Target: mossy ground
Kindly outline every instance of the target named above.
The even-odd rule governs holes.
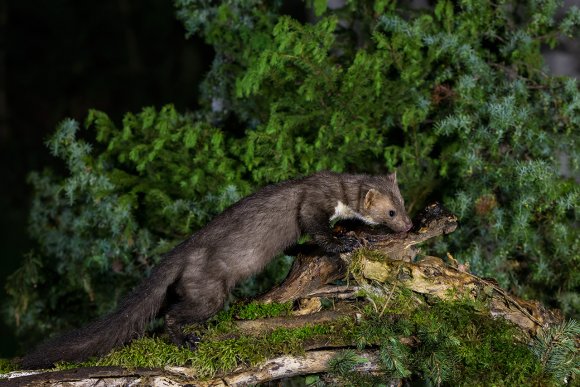
[[[235,305],[230,309],[230,313],[238,319],[245,320],[250,320],[264,318],[279,317],[288,316],[292,310],[293,306],[293,302],[279,303],[275,303],[265,304],[256,302],[252,302],[244,305],[240,304]]]
[[[334,333],[334,327],[330,325],[316,325],[294,329],[280,328],[259,337],[237,335],[233,331],[230,339],[217,334],[218,330],[208,330],[208,335],[204,336],[194,351],[170,344],[160,338],[142,338],[134,341],[129,345],[114,351],[110,354],[100,359],[84,363],[83,366],[160,367],[168,365],[190,366],[194,369],[199,377],[209,377],[219,372],[227,372],[241,365],[252,366],[271,357],[286,354],[302,354],[305,340],[328,338]],[[60,367],[70,368],[71,364],[64,364]],[[211,340],[219,337],[219,340]]]
[[[463,385],[467,386],[548,385],[555,384],[543,371],[539,361],[529,348],[518,329],[503,319],[493,319],[474,301],[437,302],[418,306],[413,309],[401,307],[409,295],[399,291],[391,300],[392,305],[377,313],[371,303],[364,307],[364,318],[356,322],[352,319],[343,319],[337,322],[292,329],[280,328],[258,337],[243,335],[236,331],[233,322],[234,316],[277,316],[287,314],[290,307],[286,304],[236,306],[218,315],[200,331],[203,339],[195,351],[169,344],[160,338],[141,338],[103,358],[82,364],[102,366],[109,365],[128,367],[161,367],[167,365],[191,366],[202,377],[209,377],[217,373],[229,371],[240,365],[251,366],[269,358],[285,354],[301,354],[307,340],[326,340],[347,343],[360,350],[369,349],[378,350],[385,378],[398,378],[416,375],[435,384]],[[352,367],[356,362],[356,352],[351,350],[340,356],[332,364],[333,372],[343,378],[345,385],[376,385],[380,379],[352,372]],[[403,344],[400,338],[409,338],[413,345]]]
[[[290,312],[293,303],[260,305],[254,302],[246,305],[235,305],[219,314],[207,324],[188,327],[190,331],[199,335],[202,340],[194,351],[170,344],[161,338],[142,338],[134,341],[129,345],[114,351],[105,357],[80,364],[60,363],[59,368],[72,368],[80,365],[87,366],[157,367],[162,367],[166,365],[191,366],[200,377],[208,377],[220,372],[226,372],[240,365],[254,365],[271,357],[286,354],[300,354],[304,352],[304,344],[306,340],[324,339],[329,340],[335,335],[335,327],[330,324],[308,326],[294,329],[280,328],[258,337],[243,335],[236,330],[233,319],[250,319],[285,316]]]

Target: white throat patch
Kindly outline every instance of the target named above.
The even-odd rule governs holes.
[[[369,218],[362,215],[340,201],[336,205],[334,214],[330,218],[330,223],[336,220],[345,219],[350,219],[354,218],[359,219],[368,224],[373,225],[379,224],[378,223]]]

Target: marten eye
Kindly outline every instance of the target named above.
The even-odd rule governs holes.
[[[389,216],[391,217],[395,217],[396,213],[394,210],[390,210],[389,212]]]

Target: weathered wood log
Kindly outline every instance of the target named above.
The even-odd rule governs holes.
[[[409,261],[419,253],[416,245],[428,239],[449,233],[455,230],[457,226],[457,218],[442,207],[437,203],[429,206],[415,217],[413,229],[408,233],[398,233],[394,234],[384,227],[371,227],[355,221],[345,221],[337,224],[334,231],[337,238],[356,238],[361,246],[365,246],[381,252],[392,259]],[[345,271],[345,265],[338,255],[325,255],[323,251],[311,244],[306,244],[299,252],[291,270],[285,281],[258,299],[262,302],[285,302],[304,297],[322,287],[344,277]],[[341,255],[343,259],[348,260],[349,253]]]
[[[0,379],[0,385],[8,387],[25,386],[60,386],[75,387],[94,386],[98,387],[119,386],[181,386],[187,383],[187,380],[181,376],[172,374],[159,369],[149,369],[143,368],[129,369],[118,367],[83,367],[69,370],[47,372],[39,371],[30,372],[26,375],[22,376],[17,373],[12,373],[9,378],[4,380]]]
[[[339,238],[356,238],[362,246],[371,251],[376,251],[386,256],[385,260],[375,260],[371,254],[361,259],[362,279],[374,280],[381,283],[394,284],[408,288],[419,294],[427,294],[449,300],[449,294],[469,295],[480,298],[490,292],[490,312],[495,316],[500,316],[514,323],[530,334],[535,334],[543,327],[562,321],[562,315],[557,311],[549,310],[537,302],[523,300],[508,294],[492,281],[481,278],[467,272],[465,268],[450,266],[437,257],[427,257],[415,263],[410,262],[420,253],[416,245],[431,238],[447,234],[454,231],[457,226],[457,218],[437,203],[428,206],[413,219],[414,226],[410,232],[392,234],[384,227],[370,227],[359,222],[340,222],[335,229],[335,235]],[[324,256],[317,249],[315,254],[299,254],[287,279],[278,287],[261,297],[261,301],[285,302],[305,297],[313,297],[316,288],[334,281],[343,275],[345,266],[334,257]],[[353,253],[346,253],[339,256],[344,262],[350,262]],[[325,291],[332,293],[331,288],[327,286]]]
[[[361,274],[365,279],[384,283],[397,284],[419,294],[434,296],[443,300],[448,300],[460,297],[468,297],[486,300],[492,315],[502,317],[512,322],[531,335],[535,335],[543,328],[562,321],[562,315],[557,311],[547,309],[538,302],[524,300],[509,294],[503,290],[494,282],[481,278],[448,265],[438,257],[427,257],[416,263],[390,260],[380,261],[374,260],[373,257],[363,255],[360,260]]]
[[[303,356],[282,356],[267,361],[255,367],[237,370],[227,375],[206,381],[196,382],[195,386],[204,387],[217,387],[234,386],[239,387],[257,384],[279,379],[297,376],[329,372],[329,361],[337,356],[342,351],[337,349],[335,350],[323,350],[309,351]],[[362,351],[356,354],[361,358],[365,360],[355,366],[353,371],[367,372],[380,371],[378,355],[377,351]],[[181,372],[183,376],[191,375],[191,370],[184,367],[167,367],[166,369],[170,370],[175,373]]]

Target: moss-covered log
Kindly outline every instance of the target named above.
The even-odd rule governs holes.
[[[498,286],[493,280],[484,279],[446,264],[442,259],[435,257],[428,257],[416,263],[386,260],[376,260],[376,256],[363,254],[358,254],[360,273],[365,279],[390,284],[397,284],[416,293],[435,297],[445,300],[452,300],[461,297],[468,297],[485,301],[489,308],[489,312],[494,316],[500,316],[512,322],[532,335],[539,333],[541,329],[562,321],[562,315],[557,311],[546,308],[537,301],[527,301],[509,294]]]
[[[449,265],[439,258],[427,256],[415,263],[410,262],[419,254],[418,244],[428,239],[453,232],[457,226],[457,218],[435,202],[426,208],[415,217],[413,229],[408,233],[393,234],[380,227],[371,228],[360,223],[348,222],[335,226],[335,232],[338,238],[355,237],[365,249],[352,253],[342,254],[341,258],[324,255],[313,246],[307,245],[304,253],[299,254],[289,275],[284,283],[259,299],[264,302],[285,302],[305,297],[310,297],[322,288],[329,294],[333,293],[332,287],[323,287],[344,275],[344,262],[357,269],[358,281],[375,281],[388,284],[396,284],[420,294],[435,296],[445,300],[453,298],[459,295],[475,298],[489,298],[490,314],[506,318],[530,333],[537,333],[542,327],[561,322],[563,317],[556,311],[548,310],[537,302],[524,300],[510,295],[499,287],[493,280],[480,278],[468,272],[466,267],[459,265]],[[344,288],[334,294],[344,295]],[[354,297],[353,292],[347,297]]]
[[[60,377],[61,381],[81,386],[94,383],[97,379],[119,384],[144,383],[155,385],[191,384],[208,386],[253,384],[291,376],[332,372],[334,376],[355,384],[381,375],[392,384],[410,375],[410,369],[415,367],[431,381],[465,378],[482,383],[545,383],[553,380],[545,371],[555,348],[562,349],[566,359],[577,355],[572,337],[577,326],[557,328],[562,319],[558,313],[547,309],[536,302],[523,300],[510,295],[491,280],[477,277],[449,257],[450,265],[436,257],[426,256],[417,261],[418,243],[453,231],[457,226],[456,218],[438,205],[430,205],[414,219],[415,226],[409,233],[391,234],[382,229],[347,223],[336,225],[335,230],[337,238],[357,238],[362,248],[337,256],[326,256],[311,245],[304,245],[286,282],[252,303],[244,306],[234,306],[204,327],[191,327],[203,339],[196,350],[178,349],[161,341],[137,342],[91,364],[128,367],[147,366],[154,370],[125,372],[116,368],[76,373],[70,371],[25,377],[49,383]],[[167,348],[158,356],[151,347]],[[494,372],[480,368],[491,362]],[[346,275],[346,283],[333,284]],[[554,328],[564,333],[550,336]],[[536,350],[533,354],[529,349],[530,342]],[[98,372],[109,372],[108,377]]]
[[[393,234],[387,228],[379,227],[372,228],[356,221],[347,221],[338,223],[335,227],[334,231],[337,238],[356,238],[362,247],[366,247],[382,253],[392,260],[399,260],[410,261],[419,253],[416,245],[428,239],[449,233],[455,230],[457,226],[457,218],[436,203],[429,206],[415,217],[413,229],[408,233],[401,233]],[[262,296],[259,300],[263,302],[277,302],[281,303],[307,296],[320,290],[324,286],[343,277],[345,273],[345,261],[349,261],[350,253],[344,254],[340,257],[327,255],[314,245],[306,244],[297,248],[297,257],[291,270],[285,281],[279,286]],[[332,292],[329,288],[325,290]]]

